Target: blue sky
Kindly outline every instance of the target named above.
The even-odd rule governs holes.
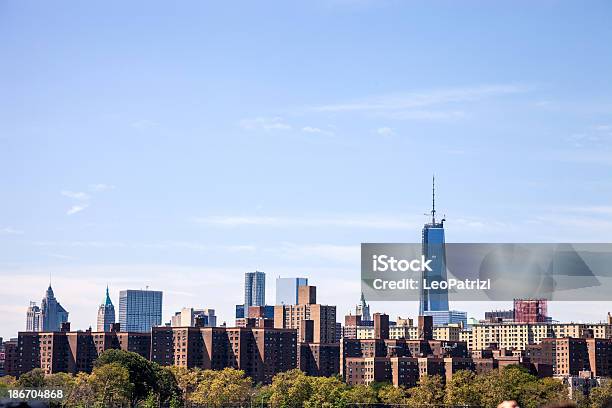
[[[241,302],[243,271],[257,269],[268,272],[268,299],[274,299],[274,276],[307,276],[318,288],[320,302],[337,305],[341,316],[359,299],[359,242],[417,242],[430,204],[431,174],[437,173],[439,210],[447,215],[447,240],[457,242],[609,242],[612,238],[612,52],[611,4],[607,2],[451,2],[317,0],[306,2],[97,2],[0,1],[0,274],[0,336],[9,337],[25,327],[25,310],[30,300],[40,301],[51,274],[56,295],[69,312],[76,329],[92,325],[107,282],[116,305],[119,289],[148,287],[165,290],[164,321],[181,306],[217,308],[220,321],[233,322],[232,306]],[[549,308],[560,320],[601,320],[611,305],[554,304]],[[415,316],[416,304],[376,303],[373,308],[395,315]],[[478,317],[493,305],[475,304],[457,305]]]

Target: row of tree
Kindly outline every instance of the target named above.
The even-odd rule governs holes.
[[[568,400],[566,388],[560,381],[550,378],[539,379],[517,366],[509,366],[501,370],[480,375],[467,371],[459,371],[445,384],[440,376],[424,376],[415,388],[394,387],[386,382],[369,385],[348,386],[339,377],[310,377],[296,369],[276,375],[270,385],[254,385],[243,371],[228,368],[218,371],[159,366],[136,354],[117,350],[108,350],[96,360],[92,374],[80,373],[75,376],[63,373],[45,376],[42,370],[36,369],[15,379],[11,377],[0,377],[0,397],[7,388],[35,388],[50,387],[63,389],[67,395],[58,405],[65,407],[124,407],[129,406],[150,407],[167,406],[172,408],[199,405],[217,408],[233,405],[254,406],[266,406],[282,408],[341,408],[356,404],[382,404],[416,406],[442,405],[496,407],[502,400],[516,400],[521,407],[532,408]],[[612,403],[612,381],[603,386],[593,389],[590,396],[577,398],[575,402],[580,408],[602,408]]]
[[[129,407],[133,406],[146,407],[157,407],[161,405],[173,407],[182,407],[181,391],[171,370],[150,361],[135,353],[118,350],[108,350],[101,354],[94,364],[92,374],[81,372],[74,376],[66,373],[58,373],[50,375],[45,375],[42,369],[35,369],[22,375],[17,379],[10,377],[0,377],[0,396],[10,388],[61,388],[64,392],[64,397],[61,402],[53,405],[65,407]]]

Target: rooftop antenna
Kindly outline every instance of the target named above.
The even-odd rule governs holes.
[[[431,212],[432,220],[432,224],[435,224],[435,212],[436,214],[435,205],[435,175],[436,174],[432,175],[432,208]]]

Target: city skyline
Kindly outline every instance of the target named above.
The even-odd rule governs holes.
[[[189,307],[184,307],[177,312],[170,313],[168,319],[166,318],[165,311],[167,308],[163,308],[164,312],[158,315],[155,311],[156,317],[151,318],[150,313],[139,313],[140,318],[137,320],[155,321],[160,323],[151,324],[149,329],[140,328],[136,329],[137,323],[131,323],[130,325],[123,324],[121,330],[124,331],[126,326],[128,326],[130,332],[146,332],[152,327],[164,327],[175,326],[174,322],[177,317],[181,315],[181,310],[184,314],[185,310],[191,310],[191,320],[193,321],[194,312],[200,313],[203,312],[212,314],[213,318],[212,323],[207,320],[203,324],[213,327],[217,326],[217,318],[214,314],[214,309],[196,309],[193,305]],[[526,300],[514,299],[514,302],[486,302],[491,307],[484,307],[481,311],[482,313],[472,315],[468,314],[467,318],[470,319],[480,320],[482,322],[487,321],[487,314],[494,314],[506,311],[492,306],[496,304],[502,304],[512,306],[516,309],[518,303],[522,302],[529,305],[537,303],[539,305],[540,300]],[[578,320],[568,320],[553,318],[547,311],[546,304],[550,303],[550,301],[543,300],[545,306],[543,307],[544,315],[548,316],[548,320],[539,322],[549,324],[552,322],[560,322],[561,324],[576,323],[602,323],[606,321],[610,322],[610,311],[603,312],[602,316],[598,319],[588,321]],[[370,306],[364,297],[362,292],[356,307],[353,303],[353,308],[348,308],[346,313],[339,311],[338,323],[341,323],[343,316],[355,315],[361,315],[365,310],[365,321],[370,315]],[[464,312],[450,309],[445,312],[450,313],[448,318],[436,317],[435,311],[431,315],[435,321],[439,321],[435,325],[447,325],[448,323],[455,324],[461,321],[465,324],[465,319]],[[95,327],[97,331],[104,331],[100,329],[100,309],[110,304],[112,309],[113,304],[109,294],[109,287],[106,285],[106,302],[98,306],[97,320],[91,325],[77,326],[71,325],[76,330],[89,330]],[[127,289],[118,291],[120,295],[118,304],[121,304],[121,296],[127,296],[128,292],[139,294],[147,294],[156,295],[159,299],[156,301],[161,304],[161,298],[163,295],[163,291],[150,290],[148,287],[144,290]],[[226,320],[220,320],[218,324],[223,326],[234,327],[233,319],[236,317],[232,315]],[[30,302],[30,306],[27,310],[26,317],[27,322],[26,326],[30,325],[30,321],[34,319],[30,316],[30,311],[36,302]],[[110,330],[110,323],[120,323],[120,318],[118,313],[116,318],[108,321],[104,320],[104,324],[108,324],[109,326],[106,331]],[[406,317],[415,320],[418,314],[411,316],[401,315],[397,315],[398,320],[404,320]],[[42,332],[51,331],[39,329],[29,330],[27,326],[25,330],[20,329],[14,333],[25,331],[38,331]],[[285,279],[295,279],[301,281],[306,287],[308,278],[282,278]],[[389,315],[388,311],[374,309],[372,313],[380,313]],[[538,308],[532,307],[533,311],[529,308],[529,313],[535,313],[540,310],[538,305]],[[53,292],[50,284],[46,295],[47,297],[50,289],[53,297]],[[374,304],[388,304],[391,302],[374,302]],[[158,309],[152,306],[147,306],[146,310]],[[4,337],[4,339],[10,339],[16,337],[12,335]],[[469,302],[453,302],[459,304],[465,304]],[[245,275],[246,276],[255,272],[246,272]],[[329,306],[338,307],[334,304],[330,303]],[[479,304],[484,304],[484,302],[473,302]],[[62,312],[68,314],[62,307]],[[515,321],[521,323],[521,318]],[[42,310],[38,307],[38,314]],[[413,302],[400,302],[403,303],[415,303]],[[291,304],[298,304],[296,297],[296,302]],[[142,301],[134,303],[143,303]],[[281,290],[286,289],[284,286]],[[124,316],[123,321],[127,318]],[[579,302],[582,303],[589,303],[587,302]],[[185,326],[181,324],[178,326]],[[127,315],[125,312],[122,314]],[[278,277],[276,281],[278,282]]]
[[[9,63],[0,65],[0,184],[4,198],[0,203],[0,336],[9,338],[22,329],[29,300],[39,301],[51,274],[54,289],[75,328],[94,326],[100,294],[107,284],[116,307],[121,289],[164,289],[163,322],[184,307],[214,307],[220,321],[233,322],[234,306],[243,302],[244,271],[263,270],[270,276],[304,276],[317,285],[320,302],[337,305],[340,316],[352,309],[360,297],[359,248],[360,242],[421,242],[420,231],[430,207],[431,173],[436,173],[437,195],[447,214],[446,242],[612,242],[612,192],[609,174],[612,163],[612,60],[607,39],[611,37],[610,2],[574,3],[448,3],[437,9],[421,3],[318,0],[301,4],[241,4],[242,14],[225,4],[184,3],[168,14],[165,2],[95,5],[6,2],[0,8],[1,53]],[[549,314],[562,321],[600,321],[611,303],[549,303]],[[371,302],[371,309],[395,316],[417,316],[418,303]],[[449,306],[480,318],[486,310],[508,308],[512,305],[466,303]],[[266,285],[266,299],[275,299],[273,285]]]

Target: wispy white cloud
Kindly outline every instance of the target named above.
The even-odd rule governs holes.
[[[382,136],[391,136],[395,135],[395,131],[392,128],[388,127],[378,127],[380,128],[376,129],[376,133]]]
[[[383,112],[400,114],[403,110],[406,118],[425,118],[448,117],[450,112],[432,112],[419,109],[433,106],[453,103],[472,102],[493,97],[526,92],[531,88],[525,85],[509,84],[496,84],[470,87],[439,89],[401,94],[383,95],[348,102],[315,106],[310,108],[311,111],[320,112],[368,112],[379,113]],[[461,115],[460,111],[451,111],[450,116]]]
[[[263,117],[258,117],[250,119],[243,119],[238,123],[243,129],[248,130],[263,130],[267,131],[280,130],[291,130],[292,126],[284,122],[283,118],[279,117],[273,117],[269,118]]]
[[[73,247],[77,248],[81,247],[88,248],[126,248],[131,246],[127,242],[119,241],[35,241],[31,243],[37,246],[48,247]]]
[[[77,260],[77,258],[72,256],[62,254],[52,253],[47,253],[46,256],[57,259],[62,260],[72,261],[73,260]]]
[[[4,227],[0,228],[0,234],[13,235],[20,235],[24,234],[24,231],[13,228],[14,227],[6,226],[8,227]]]
[[[281,225],[281,221],[278,217],[255,216],[210,216],[208,217],[199,217],[195,219],[196,223],[231,227],[235,226],[252,225],[269,225],[267,226]]]
[[[608,166],[612,165],[612,153],[603,148],[598,149],[593,147],[589,147],[582,144],[578,143],[573,146],[581,149],[563,150],[548,153],[547,158],[551,160],[572,163],[576,163],[594,165]]]
[[[559,232],[560,231],[573,238],[568,239],[569,242],[579,242],[578,237],[588,236],[590,241],[602,240],[602,242],[608,242],[612,237],[612,220],[592,215],[582,214],[560,216],[554,215],[545,215],[533,217],[530,222],[534,224],[539,224],[546,225],[549,231]],[[551,240],[558,241],[563,239],[558,234],[553,237],[551,235]]]
[[[533,237],[540,242],[609,242],[612,238],[612,206],[604,204],[597,205],[551,206],[535,211],[521,223],[510,222],[521,231],[528,230],[539,231]]]
[[[84,205],[74,205],[67,210],[66,214],[69,215],[73,215],[78,213],[88,208],[88,205],[86,204],[82,204]]]
[[[532,105],[539,109],[551,111],[557,110],[559,109],[559,105],[557,102],[549,100],[540,100],[533,102]]]
[[[569,154],[571,161],[584,161],[598,163],[602,161],[599,155],[604,152],[604,157],[612,157],[611,153],[604,150],[609,150],[612,146],[612,125],[602,124],[596,125],[585,127],[579,131],[573,133],[566,137],[567,142],[575,149]],[[583,153],[587,155],[576,153],[576,149],[579,149]],[[603,161],[609,161],[609,159]]]
[[[66,190],[61,191],[61,195],[80,202],[81,203],[73,205],[66,211],[66,215],[70,216],[78,213],[84,210],[89,206],[88,202],[92,196],[84,192],[78,192]]]
[[[90,191],[95,192],[101,192],[110,190],[114,190],[116,187],[113,185],[101,183],[97,183],[99,184],[93,184],[89,186]]]
[[[400,120],[411,120],[434,121],[440,121],[460,119],[468,116],[467,113],[461,110],[454,110],[450,111],[446,110],[408,110],[404,111],[389,111],[376,113],[376,116],[386,118]]]
[[[484,228],[487,224],[481,220],[468,218],[456,218],[458,219],[453,219],[453,223],[457,224],[457,225],[466,227],[472,229],[479,229]]]
[[[580,213],[591,215],[607,215],[612,216],[612,206],[601,205],[599,206],[585,206],[563,207],[559,209],[562,211]]]
[[[531,106],[538,108],[541,110],[552,112],[564,112],[581,115],[604,115],[609,116],[612,112],[612,104],[604,102],[579,100],[574,99],[564,100],[537,100],[530,103]]]
[[[266,216],[233,216],[212,216],[196,218],[195,223],[225,227],[255,226],[274,227],[334,227],[357,228],[392,229],[418,228],[423,218],[417,218],[411,219],[403,217],[391,217],[367,215],[358,215],[350,217],[343,216],[331,217],[288,217]]]
[[[608,132],[612,131],[612,125],[606,124],[599,124],[601,125],[596,125],[592,128],[597,131]]]
[[[64,190],[60,193],[64,196],[73,199],[83,201],[89,200],[91,197],[90,195],[84,192],[78,192],[66,190]]]
[[[360,252],[361,248],[359,244],[355,245],[345,245],[323,244],[317,243],[307,244],[283,243],[273,248],[268,248],[265,252],[271,256],[284,258],[293,261],[307,259],[313,259],[338,262],[358,266],[360,259]]]
[[[335,132],[328,130],[323,129],[316,127],[306,126],[301,129],[301,131],[307,133],[320,134],[322,135],[333,136]]]
[[[66,212],[67,215],[73,215],[82,211],[89,207],[89,205],[93,197],[91,194],[81,191],[62,190],[60,193],[64,196],[79,202],[79,204],[72,205]],[[98,183],[89,185],[89,191],[94,194],[115,189],[114,185],[103,183]]]
[[[214,251],[235,252],[253,252],[257,250],[257,246],[250,244],[237,244],[229,245],[209,244],[193,241],[165,241],[143,242],[113,241],[35,241],[30,243],[37,246],[55,248],[61,247],[74,248],[120,249],[145,249],[166,250],[183,249],[201,252],[207,251],[216,252]]]

